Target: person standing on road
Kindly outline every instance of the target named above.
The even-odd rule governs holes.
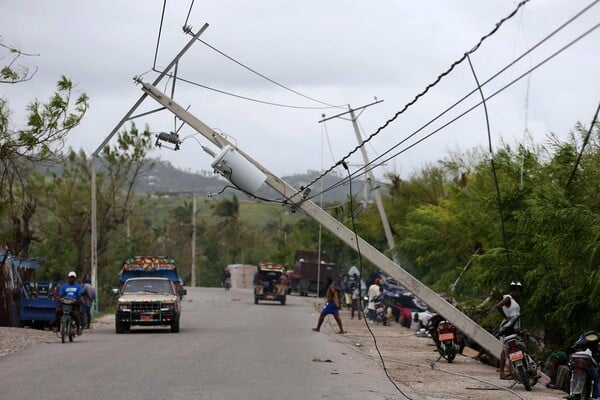
[[[368,291],[368,303],[367,307],[369,320],[374,321],[376,320],[375,302],[374,301],[375,297],[380,296],[380,284],[381,280],[377,276],[374,280],[373,284],[370,285]]]
[[[363,311],[361,307],[361,292],[360,288],[361,284],[357,274],[356,273],[352,289],[351,302],[351,319],[353,319],[356,310],[358,318],[360,320]]]
[[[323,308],[319,317],[317,327],[312,329],[317,332],[319,332],[326,315],[330,314],[333,315],[338,325],[340,334],[344,334],[345,332],[343,328],[342,322],[339,316],[340,303],[339,292],[333,282],[332,278],[328,276],[326,279],[326,302]]]
[[[96,298],[96,290],[91,284],[91,279],[89,275],[86,275],[84,279],[83,291],[82,300],[82,307],[83,311],[87,317],[86,326],[83,327],[90,330],[91,317],[92,319],[91,313],[91,309],[93,302]]]
[[[510,293],[503,296],[503,299],[494,307],[499,311],[503,318],[503,323],[509,321],[513,318],[521,315],[521,308],[517,301],[521,297],[523,286],[521,282],[515,281],[510,283]],[[505,380],[512,379],[512,376],[507,376],[505,372],[506,356],[505,352],[503,349],[500,356],[500,365],[499,369],[500,375],[500,379]],[[517,321],[512,328],[515,330],[520,330],[520,321]],[[510,332],[506,332],[505,335],[511,334]]]

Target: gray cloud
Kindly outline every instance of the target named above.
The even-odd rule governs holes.
[[[271,78],[309,96],[337,104],[363,105],[377,96],[386,101],[362,113],[360,121],[367,134],[373,132],[466,51],[517,5],[513,2],[495,1],[413,2],[403,1],[343,2],[222,1],[196,3],[188,22],[197,30],[208,21],[210,25],[202,39]],[[130,78],[152,68],[163,1],[136,0],[126,2],[11,0],[3,2],[0,25],[4,42],[29,52],[38,52],[41,56],[25,60],[40,68],[32,82],[2,87],[0,93],[12,103],[14,124],[23,124],[25,104],[35,98],[47,98],[62,73],[77,82],[79,89],[89,94],[92,106],[84,124],[74,132],[68,143],[92,152],[142,93]],[[175,98],[208,124],[235,136],[240,147],[279,175],[331,166],[332,162],[320,121],[322,112],[331,115],[339,110],[293,110],[252,103],[178,82]],[[599,32],[595,32],[533,74],[529,85],[529,121],[525,121],[525,79],[489,103],[494,139],[521,140],[526,122],[538,143],[551,131],[564,135],[578,121],[588,123],[597,104],[600,85]],[[492,37],[471,57],[482,81],[589,3],[581,0],[531,2]],[[288,92],[252,74],[199,43],[187,53],[181,63],[179,76],[227,91],[272,102],[308,106],[319,105]],[[472,74],[464,63],[382,133],[367,148],[373,157],[389,148],[474,87]],[[477,111],[386,166],[404,172],[447,155],[448,149],[486,145],[482,110]],[[582,18],[484,90],[489,94],[600,20],[600,6],[596,6]],[[190,38],[181,31],[190,2],[168,1],[157,64],[164,67]],[[199,151],[196,142],[188,141],[182,152],[155,151],[175,165],[194,170],[209,169],[210,159]],[[335,157],[343,156],[356,145],[349,121],[337,120],[326,123]],[[142,127],[147,122],[153,131],[173,129],[173,116],[166,112],[135,122]],[[150,99],[144,109],[156,108]],[[194,133],[184,127],[185,134]]]

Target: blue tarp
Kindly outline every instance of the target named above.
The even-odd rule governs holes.
[[[13,269],[19,268],[24,269],[39,270],[40,266],[38,262],[40,258],[25,259],[21,259],[13,256],[10,259]],[[3,260],[7,253],[0,253],[0,260]]]

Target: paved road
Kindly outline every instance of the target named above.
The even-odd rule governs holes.
[[[314,333],[310,328],[316,323],[317,315],[313,307],[300,297],[290,296],[286,306],[268,302],[254,305],[251,291],[198,288],[188,288],[188,296],[184,299],[180,333],[174,334],[167,329],[135,329],[129,334],[115,335],[113,324],[104,324],[86,332],[73,343],[61,344],[58,338],[55,343],[38,346],[0,359],[0,399],[112,399],[174,399],[228,400],[237,399],[335,399],[360,400],[371,399],[394,400],[401,397],[374,362],[361,356],[326,332]],[[314,359],[333,361],[320,362]]]

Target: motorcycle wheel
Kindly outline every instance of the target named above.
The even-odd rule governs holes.
[[[60,324],[60,328],[61,338],[62,343],[64,343],[66,342],[67,332],[67,324],[64,322],[66,321],[61,320]]]
[[[457,354],[453,351],[448,351],[445,357],[448,362],[448,363],[452,363],[456,355]]]
[[[591,382],[589,379],[585,379],[581,393],[575,394],[570,397],[570,399],[575,400],[589,400],[591,395],[592,390],[591,386]]]
[[[76,331],[77,330],[75,321],[73,320],[71,320],[69,325],[69,329],[68,334],[69,342],[73,342]]]
[[[532,387],[527,376],[525,369],[523,365],[518,365],[517,368],[518,374],[520,381],[524,386],[526,390],[527,391],[531,391]]]

